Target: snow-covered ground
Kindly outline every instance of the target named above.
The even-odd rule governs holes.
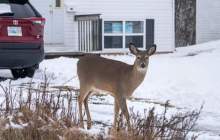
[[[133,107],[135,111],[143,112],[143,110],[153,106],[156,106],[160,111],[160,106],[155,104],[152,102],[159,102],[163,103],[169,100],[171,104],[176,106],[180,110],[188,110],[199,109],[204,102],[204,106],[201,117],[198,123],[198,129],[201,130],[201,135],[198,139],[205,140],[220,140],[220,72],[220,41],[212,42],[185,48],[178,48],[175,53],[155,55],[151,57],[147,76],[144,81],[132,96],[146,99],[152,103],[148,103],[141,101],[128,101],[129,107]],[[74,59],[61,57],[56,59],[46,60],[41,63],[40,68],[35,75],[34,80],[41,80],[44,71],[55,76],[54,84],[58,85],[62,84],[79,87],[76,71],[76,64],[78,60]],[[113,98],[110,96],[104,96],[102,100],[101,99],[102,104],[92,104],[92,102],[101,101],[93,97],[90,101],[90,109],[93,120],[102,122],[111,125],[113,118]],[[135,57],[131,55],[120,55],[116,56],[103,56],[105,57],[125,62],[131,64],[134,62]],[[95,125],[90,132],[96,133],[101,129],[103,130],[102,125]],[[10,77],[10,71],[0,71],[0,76]],[[21,83],[31,80],[27,78],[25,79],[17,80],[16,83]],[[5,84],[9,81],[5,81],[0,84]],[[176,109],[170,109],[173,110],[178,110]]]

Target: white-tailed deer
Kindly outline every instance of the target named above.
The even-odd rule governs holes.
[[[146,74],[149,62],[149,57],[155,53],[156,49],[156,45],[152,45],[148,50],[144,51],[138,50],[131,42],[129,45],[130,52],[136,56],[136,59],[133,65],[129,65],[125,63],[97,56],[85,56],[80,58],[77,65],[77,71],[80,83],[80,93],[78,97],[80,123],[80,127],[84,128],[83,120],[82,107],[83,102],[84,104],[85,110],[87,117],[87,128],[90,129],[91,127],[91,119],[88,104],[88,99],[90,95],[94,92],[98,92],[103,91],[113,96],[115,101],[115,106],[114,127],[116,124],[120,108],[127,121],[128,129],[130,129],[130,123],[129,114],[126,101],[127,97],[131,96],[134,91],[143,81]]]

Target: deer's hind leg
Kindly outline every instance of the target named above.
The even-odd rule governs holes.
[[[80,125],[81,128],[84,128],[83,118],[82,105],[83,104],[85,99],[88,95],[90,93],[90,89],[89,88],[81,87],[80,88],[80,92],[78,98],[79,113]]]
[[[90,113],[89,109],[88,102],[89,97],[92,92],[91,90],[85,98],[84,101],[84,105],[87,117],[87,129],[90,129],[92,124]]]

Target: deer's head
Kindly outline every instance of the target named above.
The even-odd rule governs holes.
[[[144,51],[140,50],[136,47],[135,46],[133,43],[130,43],[129,46],[130,52],[136,56],[135,64],[135,68],[136,66],[137,70],[142,71],[146,71],[148,66],[149,61],[149,57],[155,53],[156,51],[156,45],[154,45],[150,46],[150,48]]]

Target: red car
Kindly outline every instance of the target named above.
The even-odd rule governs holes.
[[[45,20],[33,6],[26,0],[1,0],[0,3],[0,69],[11,69],[13,75],[15,79],[19,78],[23,78],[27,76],[29,77],[33,77],[35,70],[39,67],[39,63],[44,59],[44,40],[43,40]]]

